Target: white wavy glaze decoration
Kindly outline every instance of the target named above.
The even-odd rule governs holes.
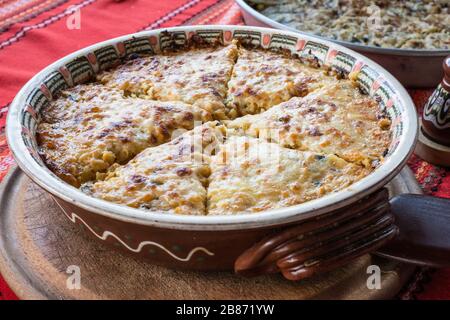
[[[126,248],[132,252],[139,253],[144,247],[148,245],[157,247],[164,251],[169,255],[175,259],[179,261],[185,262],[189,261],[196,252],[201,251],[205,253],[210,256],[214,256],[214,254],[207,249],[203,247],[196,247],[191,250],[185,258],[180,257],[173,253],[162,245],[156,242],[150,241],[146,241],[140,242],[137,248],[132,248],[119,237],[113,233],[109,231],[104,231],[102,235],[97,234],[83,219],[73,212],[69,215],[66,211],[57,201],[54,197],[52,197],[55,202],[58,206],[61,209],[68,219],[75,223],[77,219],[93,234],[98,238],[102,240],[106,240],[110,236],[114,238]]]

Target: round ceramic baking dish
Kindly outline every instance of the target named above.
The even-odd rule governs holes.
[[[323,37],[317,36],[319,38],[332,41],[363,54],[378,63],[385,68],[401,82],[404,86],[414,88],[432,88],[436,87],[443,77],[443,73],[441,65],[445,57],[450,54],[450,50],[426,50],[385,48],[381,48],[373,46],[367,46],[344,41],[332,40]],[[290,31],[294,31],[301,34],[310,35],[310,33],[303,32],[294,28],[280,23],[262,14],[253,8],[244,0],[235,0],[241,10],[245,23],[252,26],[267,27]]]
[[[127,35],[93,45],[69,55],[51,64],[32,78],[19,92],[10,107],[7,122],[8,143],[19,166],[31,179],[51,194],[64,213],[72,222],[83,225],[85,230],[99,240],[140,258],[144,258],[153,263],[175,268],[202,270],[231,270],[237,257],[263,237],[285,227],[311,218],[318,217],[354,203],[381,188],[395,176],[405,164],[414,147],[418,130],[417,115],[413,102],[401,84],[383,68],[365,57],[337,44],[314,37],[291,32],[272,29],[238,26],[216,26],[191,26],[149,31]],[[380,106],[391,118],[392,142],[385,160],[373,173],[344,190],[330,194],[319,199],[290,207],[253,214],[243,214],[231,216],[199,216],[177,215],[143,211],[93,198],[59,179],[45,166],[38,154],[35,132],[43,106],[53,99],[61,89],[90,80],[96,73],[113,65],[130,54],[156,52],[169,45],[171,41],[183,42],[195,34],[207,40],[220,39],[224,44],[229,43],[235,38],[243,38],[257,46],[268,49],[281,47],[289,50],[295,55],[317,59],[321,63],[337,69],[344,74],[352,74],[362,89],[380,102]]]

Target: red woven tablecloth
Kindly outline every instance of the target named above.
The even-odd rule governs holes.
[[[8,106],[19,89],[37,72],[55,60],[85,46],[113,37],[148,29],[190,24],[243,24],[238,8],[232,0],[127,0],[123,1],[105,0],[0,0],[0,181],[14,162],[7,146],[4,129]],[[402,291],[399,297],[405,299],[450,299],[450,270],[418,269],[410,282]],[[450,179],[449,170],[433,166],[413,156],[409,163],[425,192],[437,196],[450,197]],[[418,107],[422,107],[432,90],[410,91]],[[0,275],[0,299],[17,299]],[[77,7],[80,11],[79,28],[75,28],[77,20],[72,14]]]

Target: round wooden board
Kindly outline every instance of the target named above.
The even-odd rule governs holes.
[[[13,169],[5,179],[0,190],[0,272],[20,299],[26,299],[386,299],[394,297],[408,279],[415,267],[367,255],[356,260],[343,268],[299,282],[290,282],[278,275],[267,276],[248,279],[237,276],[230,272],[218,272],[208,273],[177,271],[155,266],[129,257],[109,249],[91,239],[86,232],[66,219],[50,196],[30,180],[18,169]],[[409,192],[418,193],[420,189],[408,168],[404,170],[389,186],[392,194]],[[368,275],[366,271],[369,264],[378,264],[381,269],[381,289],[369,290],[366,284]],[[79,266],[81,274],[81,289],[69,289],[67,285],[69,274],[65,272],[71,266]]]

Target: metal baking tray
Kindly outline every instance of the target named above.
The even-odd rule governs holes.
[[[434,87],[443,79],[443,71],[442,64],[445,57],[450,54],[450,50],[426,50],[408,49],[380,48],[372,46],[367,46],[344,41],[335,40],[314,35],[317,37],[335,42],[354,50],[368,57],[382,66],[397,78],[405,87],[414,88],[429,88]],[[235,0],[243,15],[244,20],[247,25],[267,27],[292,31],[304,34],[311,35],[311,33],[304,32],[277,22],[265,16],[254,9],[243,0]]]

